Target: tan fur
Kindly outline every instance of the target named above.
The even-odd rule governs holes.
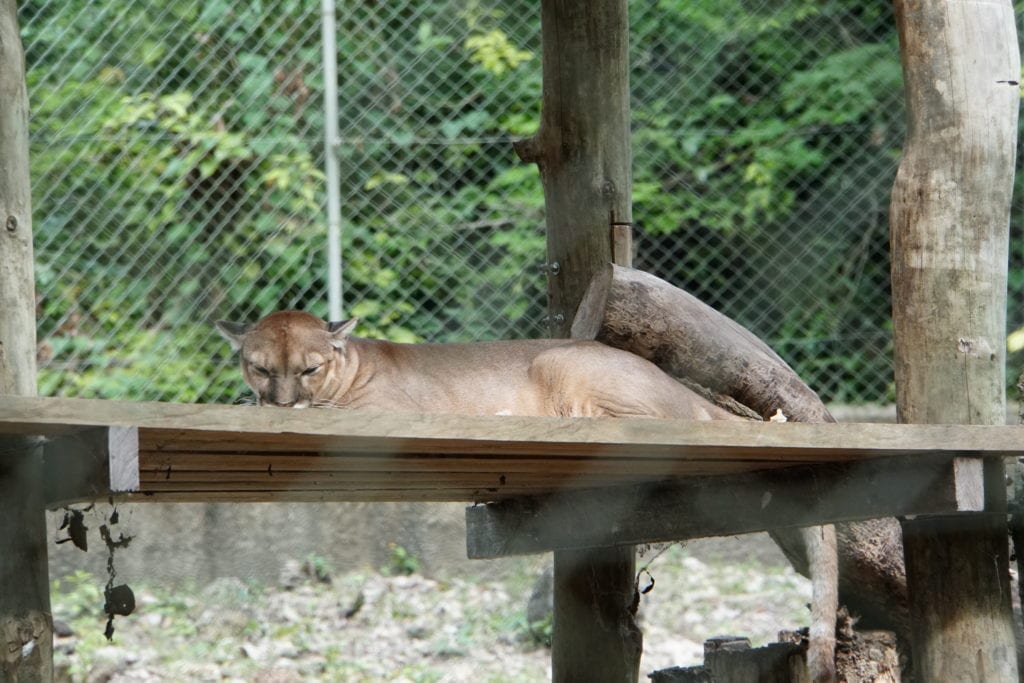
[[[575,417],[632,416],[702,420],[741,419],[705,400],[638,356],[594,342],[563,340],[532,340],[445,344],[401,344],[349,336],[355,321],[331,325],[309,314],[295,310],[270,314],[250,327],[219,321],[217,327],[240,352],[243,377],[256,393],[260,404],[300,408],[331,407],[373,411]]]

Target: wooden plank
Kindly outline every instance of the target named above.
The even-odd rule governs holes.
[[[326,485],[335,482],[350,485],[359,483],[399,479],[410,484],[431,483],[439,487],[448,486],[455,482],[473,480],[479,485],[511,485],[550,489],[569,487],[609,486],[636,483],[648,483],[676,478],[671,475],[640,472],[627,472],[620,468],[609,471],[582,470],[566,472],[539,471],[538,467],[519,472],[489,467],[462,470],[455,468],[422,471],[414,459],[409,466],[388,467],[381,465],[368,470],[327,470],[323,469],[303,470],[227,470],[187,470],[175,468],[147,472],[135,486],[118,490],[156,490],[160,486],[207,482],[234,483],[281,488],[290,485],[299,485],[309,481],[322,481]]]
[[[53,435],[75,431],[84,426],[138,426],[140,451],[204,450],[237,453],[276,451],[370,454],[444,454],[626,458],[697,459],[711,461],[748,461],[752,470],[761,467],[760,462],[826,463],[905,455],[963,454],[971,456],[1024,454],[1024,426],[771,423],[661,420],[442,415],[403,415],[336,410],[305,410],[250,407],[0,396],[0,433]]]
[[[225,489],[238,490],[280,490],[295,489],[322,490],[383,487],[396,489],[449,488],[468,488],[491,489],[498,493],[504,489],[547,491],[572,490],[649,482],[651,478],[643,475],[634,476],[587,474],[552,476],[544,474],[501,474],[489,472],[446,472],[442,475],[432,472],[418,472],[386,471],[361,473],[343,472],[283,472],[270,474],[250,472],[176,472],[170,478],[156,477],[142,481],[139,491],[192,490],[196,491]]]
[[[138,503],[198,503],[217,502],[240,503],[293,502],[327,503],[332,502],[465,502],[469,501],[482,502],[505,499],[503,495],[480,489],[438,489],[433,487],[425,489],[354,488],[350,489],[316,490],[249,491],[223,490],[197,491],[136,492],[114,496],[115,501]],[[532,491],[511,489],[505,492],[510,498],[528,495]]]
[[[312,500],[439,500],[476,502],[586,488],[634,485],[691,476],[734,475],[795,465],[869,461],[880,457],[915,456],[929,460],[1020,453],[1024,446],[1024,428],[921,425],[786,424],[536,418],[362,414],[345,411],[299,411],[283,409],[0,397],[0,433],[49,434],[48,458],[63,472],[74,472],[74,459],[95,460],[113,449],[101,434],[138,435],[138,470],[128,456],[119,456],[139,478],[115,485],[113,491],[137,488],[143,500],[167,500],[184,496],[274,501],[300,496],[295,487],[308,487]],[[87,479],[80,474],[66,477],[63,493],[50,492],[49,502],[106,496],[94,482],[76,492],[68,482]],[[981,495],[961,484],[959,509],[968,509]],[[99,425],[105,420],[115,424],[90,433],[84,425]],[[71,437],[84,442],[76,448],[66,447]]]
[[[578,473],[644,475],[654,478],[669,476],[718,474],[749,471],[754,463],[759,468],[792,466],[787,462],[701,460],[697,459],[673,460],[642,458],[602,458],[525,456],[516,458],[505,456],[441,455],[434,454],[373,456],[324,453],[282,452],[258,453],[180,452],[175,453],[143,451],[140,455],[140,477],[145,480],[167,476],[168,472],[188,471],[209,472],[369,472],[387,470],[442,473],[463,471],[505,473],[534,473],[541,472],[559,475]]]
[[[726,477],[691,478],[663,487],[643,487],[514,500],[466,509],[467,551],[470,558],[487,558],[542,552],[554,549],[669,541],[888,516],[965,511],[962,489],[980,486],[969,469],[954,469],[952,456],[925,459],[913,457],[814,467],[808,466]]]

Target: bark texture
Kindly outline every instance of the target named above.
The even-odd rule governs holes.
[[[35,395],[35,318],[31,210],[28,157],[28,102],[25,84],[25,68],[14,0],[0,0],[0,394]],[[0,437],[0,680],[20,683],[52,680],[52,619],[50,611],[41,450],[30,437]]]
[[[894,3],[900,38],[908,116],[908,132],[890,206],[894,340],[898,419],[902,423],[1003,424],[1005,420],[1005,330],[1009,213],[1014,171],[1021,72],[1013,8],[1009,0],[984,2],[898,0]],[[986,462],[986,510],[994,514],[913,520],[904,523],[904,541],[911,609],[915,673],[922,680],[992,681],[1017,680],[1009,579],[1002,461]]]
[[[535,136],[514,145],[521,159],[539,165],[544,189],[547,230],[547,262],[550,327],[553,337],[568,337],[573,314],[592,276],[613,256],[613,226],[619,226],[618,252],[624,257],[622,230],[631,222],[631,160],[627,0],[541,0],[543,97],[540,128]],[[554,681],[608,681],[632,683],[638,680],[642,637],[635,620],[635,554],[632,547],[555,552],[555,601],[552,655]]]
[[[543,53],[542,58],[543,92],[540,127],[535,137],[517,142],[514,148],[522,160],[539,166],[544,190],[547,232],[548,286],[552,336],[568,337],[571,319],[593,275],[612,258],[612,226],[631,224],[631,156],[628,51],[628,3],[624,0],[541,0]]]

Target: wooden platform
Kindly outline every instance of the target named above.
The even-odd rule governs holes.
[[[46,438],[46,457],[56,478],[51,503],[115,494],[122,499],[161,501],[452,501],[485,502],[587,489],[670,483],[683,478],[735,475],[796,466],[833,466],[896,457],[903,463],[948,463],[953,456],[971,458],[1019,453],[1024,443],[1024,427],[706,422],[701,423],[637,419],[577,419],[482,416],[377,414],[356,412],[42,398],[0,397],[0,433],[34,434]],[[83,461],[98,461],[108,481],[98,481],[94,471],[86,477]],[[961,504],[971,505],[969,492],[960,490]],[[882,469],[872,467],[873,477],[882,476]]]

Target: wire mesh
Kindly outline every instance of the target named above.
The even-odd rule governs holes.
[[[30,90],[41,394],[231,403],[245,393],[228,348],[209,325],[216,318],[251,320],[274,309],[299,307],[326,316],[327,292],[320,0],[239,3],[217,0],[153,3],[136,0],[27,0],[19,4]],[[630,2],[636,265],[682,286],[765,338],[827,401],[886,401],[892,396],[886,215],[903,129],[901,79],[894,22],[889,7],[843,1],[646,0]],[[533,1],[440,0],[412,3],[358,3],[337,2],[343,279],[346,314],[363,318],[361,333],[410,342],[544,336],[543,201],[537,170],[515,160],[510,141],[534,132],[539,117],[540,79],[539,14]],[[1014,223],[1010,326],[1024,326],[1024,241]]]

